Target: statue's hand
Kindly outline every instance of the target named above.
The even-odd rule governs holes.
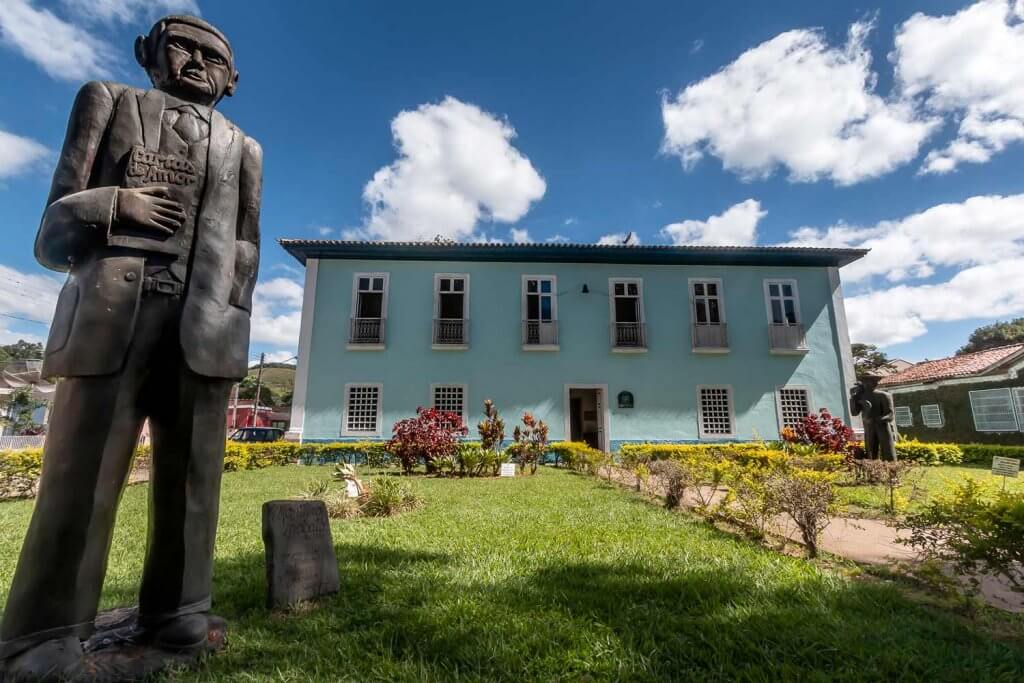
[[[169,237],[182,226],[186,216],[181,203],[171,199],[165,187],[156,186],[140,188],[119,188],[117,194],[117,221],[144,230],[158,233],[162,237]]]

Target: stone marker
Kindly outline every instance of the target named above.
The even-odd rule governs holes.
[[[340,588],[339,573],[331,536],[326,506],[323,501],[280,500],[264,502],[262,514],[262,532],[265,548],[267,583],[267,606],[273,608],[282,608],[323,595],[337,593]]]

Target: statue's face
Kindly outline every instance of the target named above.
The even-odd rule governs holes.
[[[149,70],[154,85],[164,91],[188,101],[210,106],[220,100],[223,95],[232,93],[236,78],[228,47],[220,38],[197,27],[183,24],[169,24],[161,36],[154,55],[155,59]]]

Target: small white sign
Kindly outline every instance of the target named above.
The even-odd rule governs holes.
[[[500,469],[500,477],[516,477],[516,467],[515,463],[502,463]]]
[[[992,466],[992,474],[1008,477],[1017,478],[1020,470],[1021,459],[998,456],[994,456]]]

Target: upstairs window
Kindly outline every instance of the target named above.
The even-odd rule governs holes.
[[[381,414],[381,400],[382,384],[348,384],[346,388],[346,399],[343,420],[343,434],[348,435],[376,435],[380,434]]]
[[[913,414],[911,408],[908,406],[896,406],[894,409],[894,414],[895,424],[899,427],[913,427]]]
[[[698,420],[699,434],[701,438],[725,438],[735,436],[734,419],[731,387],[725,386],[704,386],[698,388]]]
[[[612,343],[614,348],[629,348],[646,349],[646,337],[644,327],[644,316],[642,294],[642,280],[631,278],[629,279],[610,279],[609,286],[612,321]]]
[[[941,406],[937,404],[925,404],[920,407],[922,422],[925,427],[934,428],[941,428],[944,424],[943,416]]]
[[[447,320],[461,320],[466,318],[466,301],[468,293],[468,275],[439,275],[436,279],[435,299],[436,318]]]
[[[557,313],[556,280],[555,276],[523,276],[522,304],[523,326],[523,345],[528,346],[552,346],[558,344],[557,329]]]
[[[780,424],[780,428],[789,428],[794,429],[803,423],[805,418],[810,412],[809,392],[806,388],[798,387],[780,387],[777,391],[777,400]]]
[[[696,280],[691,282],[691,296],[693,303],[694,322],[699,325],[718,325],[725,322],[721,296],[721,282],[717,280]]]
[[[353,280],[353,291],[352,314],[349,342],[356,345],[383,344],[384,338],[384,321],[386,317],[388,273],[355,273]]]
[[[794,280],[766,280],[765,284],[769,321],[773,325],[799,325],[800,321],[797,285]]]

